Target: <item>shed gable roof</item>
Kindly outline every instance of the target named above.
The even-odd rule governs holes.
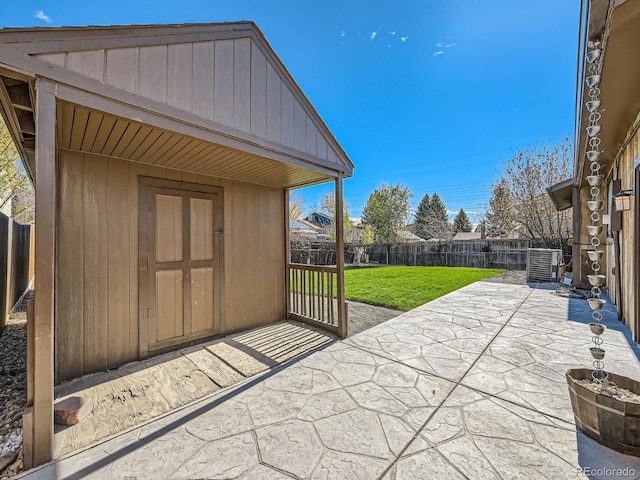
[[[276,150],[350,176],[354,165],[252,21],[233,23],[149,26],[7,29],[0,31],[0,68],[7,57],[14,62],[4,64],[90,91],[106,85],[133,95],[119,97],[119,101],[131,104],[138,96],[159,105],[178,109],[201,118],[203,123],[227,135]]]

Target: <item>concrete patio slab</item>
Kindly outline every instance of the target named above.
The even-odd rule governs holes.
[[[625,456],[603,447],[576,430],[563,373],[570,367],[590,365],[587,301],[563,298],[547,288],[478,282],[288,364],[283,364],[237,385],[95,446],[27,474],[28,479],[70,478],[127,479],[157,478],[318,479],[511,479],[640,478],[640,458]],[[638,378],[640,373],[639,351],[610,307],[605,311],[607,368]]]
[[[282,364],[299,355],[334,341],[335,336],[316,328],[298,322],[288,321],[269,325],[129,364],[111,371],[87,376],[56,386],[56,399],[61,400],[74,397],[87,398],[93,403],[93,410],[83,421],[71,426],[56,426],[55,445],[57,458],[64,456],[95,442],[144,423],[220,390],[243,381],[247,378]]]

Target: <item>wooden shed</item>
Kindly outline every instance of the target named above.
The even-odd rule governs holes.
[[[37,235],[34,330],[35,352],[33,404],[34,465],[51,459],[53,383],[112,368],[185,344],[289,318],[311,321],[344,337],[346,330],[342,254],[334,267],[298,267],[289,263],[288,192],[291,188],[334,181],[339,218],[342,214],[342,179],[352,174],[353,164],[253,22],[232,23],[144,26],[6,29],[0,31],[0,108],[35,186]],[[319,305],[336,291],[338,298]]]
[[[592,224],[591,215],[587,202],[592,199],[591,187],[586,179],[591,169],[586,152],[592,148],[586,129],[591,124],[586,104],[590,99],[586,80],[591,74],[586,57],[589,52],[587,41],[601,41],[601,80],[595,93],[601,102],[598,121],[602,128],[599,137],[601,141],[600,174],[604,176],[600,190],[604,205],[600,212],[608,221],[599,237],[599,250],[604,252],[600,273],[606,275],[605,287],[618,310],[620,319],[628,325],[636,342],[640,341],[640,199],[638,192],[640,174],[640,0],[583,0],[582,5],[581,32],[581,49],[579,53],[578,87],[576,121],[576,153],[571,202],[574,210],[574,283],[589,288],[587,275],[593,273],[587,251],[595,249],[585,227]],[[628,209],[616,210],[613,196],[621,193],[627,197]]]

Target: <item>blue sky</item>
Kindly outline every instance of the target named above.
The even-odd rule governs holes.
[[[357,167],[353,178],[345,180],[345,196],[353,217],[359,217],[369,195],[381,182],[406,184],[411,188],[416,205],[425,193],[439,193],[450,211],[481,212],[490,195],[490,186],[502,164],[517,149],[525,148],[539,141],[556,141],[573,134],[579,0],[396,0],[392,2],[351,0],[296,1],[292,0],[241,0],[121,1],[93,2],[72,0],[56,1],[3,1],[0,26],[42,26],[171,23],[254,20]],[[308,210],[319,203],[323,191],[333,191],[333,184],[301,190]]]

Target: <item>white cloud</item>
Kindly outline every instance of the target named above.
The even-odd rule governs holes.
[[[456,46],[456,44],[454,43],[450,43],[443,46],[446,48],[448,48]]]
[[[441,51],[437,51],[433,53],[433,57],[434,56],[442,55],[444,52],[440,50]]]
[[[35,12],[34,17],[47,23],[52,23],[53,21],[50,17],[45,14],[42,10]]]
[[[404,37],[400,37],[400,40],[403,42],[407,42],[405,41],[409,38],[406,36],[402,36]]]
[[[346,33],[345,31],[341,31],[340,36],[341,37],[346,37]]]
[[[436,47],[440,48],[444,45],[443,44],[442,42],[438,42],[437,44],[436,42]]]
[[[371,32],[370,36],[370,40],[374,40],[378,32],[376,31],[372,32]]]
[[[395,31],[390,31],[389,34],[393,36],[397,34],[396,33]]]

